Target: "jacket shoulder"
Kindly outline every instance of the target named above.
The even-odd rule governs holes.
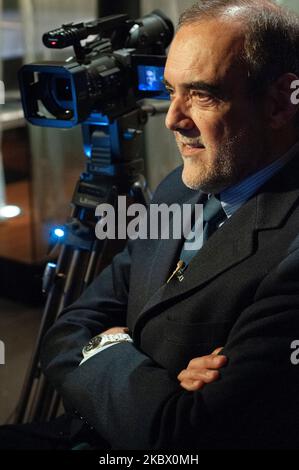
[[[170,204],[174,203],[183,202],[189,199],[198,193],[198,191],[192,190],[190,189],[183,183],[182,176],[183,165],[176,168],[163,179],[157,187],[155,191],[152,199],[152,203],[163,203]]]

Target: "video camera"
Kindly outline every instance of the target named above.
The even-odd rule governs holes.
[[[138,20],[130,20],[126,14],[108,16],[91,22],[65,25],[43,35],[43,42],[46,47],[54,49],[62,49],[72,46],[76,55],[63,62],[42,62],[23,66],[19,73],[19,80],[23,107],[26,119],[32,124],[45,127],[71,128],[89,119],[93,113],[99,113],[112,120],[136,108],[138,101],[145,98],[169,99],[163,80],[166,49],[173,38],[174,30],[172,22],[160,10],[156,10]],[[92,40],[87,42],[92,35]]]

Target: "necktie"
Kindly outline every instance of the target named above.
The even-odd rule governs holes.
[[[212,195],[206,202],[204,206],[203,213],[203,243],[205,243],[208,239],[217,229],[222,222],[224,222],[227,217],[221,203],[220,199],[216,195]],[[180,259],[177,265],[176,269],[170,277],[167,282],[170,282],[171,279],[175,277],[181,282],[184,278],[184,272],[195,255],[197,254],[198,250],[185,250],[186,243],[184,245],[180,255]]]
[[[212,195],[205,204],[203,212],[204,229],[203,234],[203,238],[204,242],[214,233],[222,222],[226,219],[226,215],[223,209],[220,199],[216,195]]]

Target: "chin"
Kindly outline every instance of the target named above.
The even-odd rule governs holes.
[[[196,175],[196,172],[189,170],[191,169],[186,169],[184,165],[184,167],[182,175],[182,180],[185,185],[190,189],[194,190],[198,190],[201,189],[201,185],[204,183],[203,178],[199,176],[201,175]]]
[[[214,194],[220,192],[228,186],[227,182],[214,178],[208,178],[207,175],[200,174],[199,171],[197,174],[194,170],[192,171],[188,170],[184,167],[182,175],[182,180],[186,187],[192,190],[199,191],[199,190],[207,194]]]

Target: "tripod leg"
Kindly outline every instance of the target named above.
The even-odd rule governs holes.
[[[80,286],[83,285],[85,269],[90,253],[77,250],[73,251],[71,247],[63,245],[57,266],[56,274],[54,283],[48,296],[38,336],[27,374],[21,394],[14,422],[17,424],[34,420],[39,420],[38,405],[43,387],[38,387],[39,393],[33,385],[41,379],[41,372],[39,362],[40,351],[43,338],[48,330],[52,325],[63,308],[77,298],[80,292]],[[33,403],[29,413],[28,411],[28,403]],[[31,397],[34,392],[34,403]],[[78,267],[81,267],[82,271],[79,271]]]

